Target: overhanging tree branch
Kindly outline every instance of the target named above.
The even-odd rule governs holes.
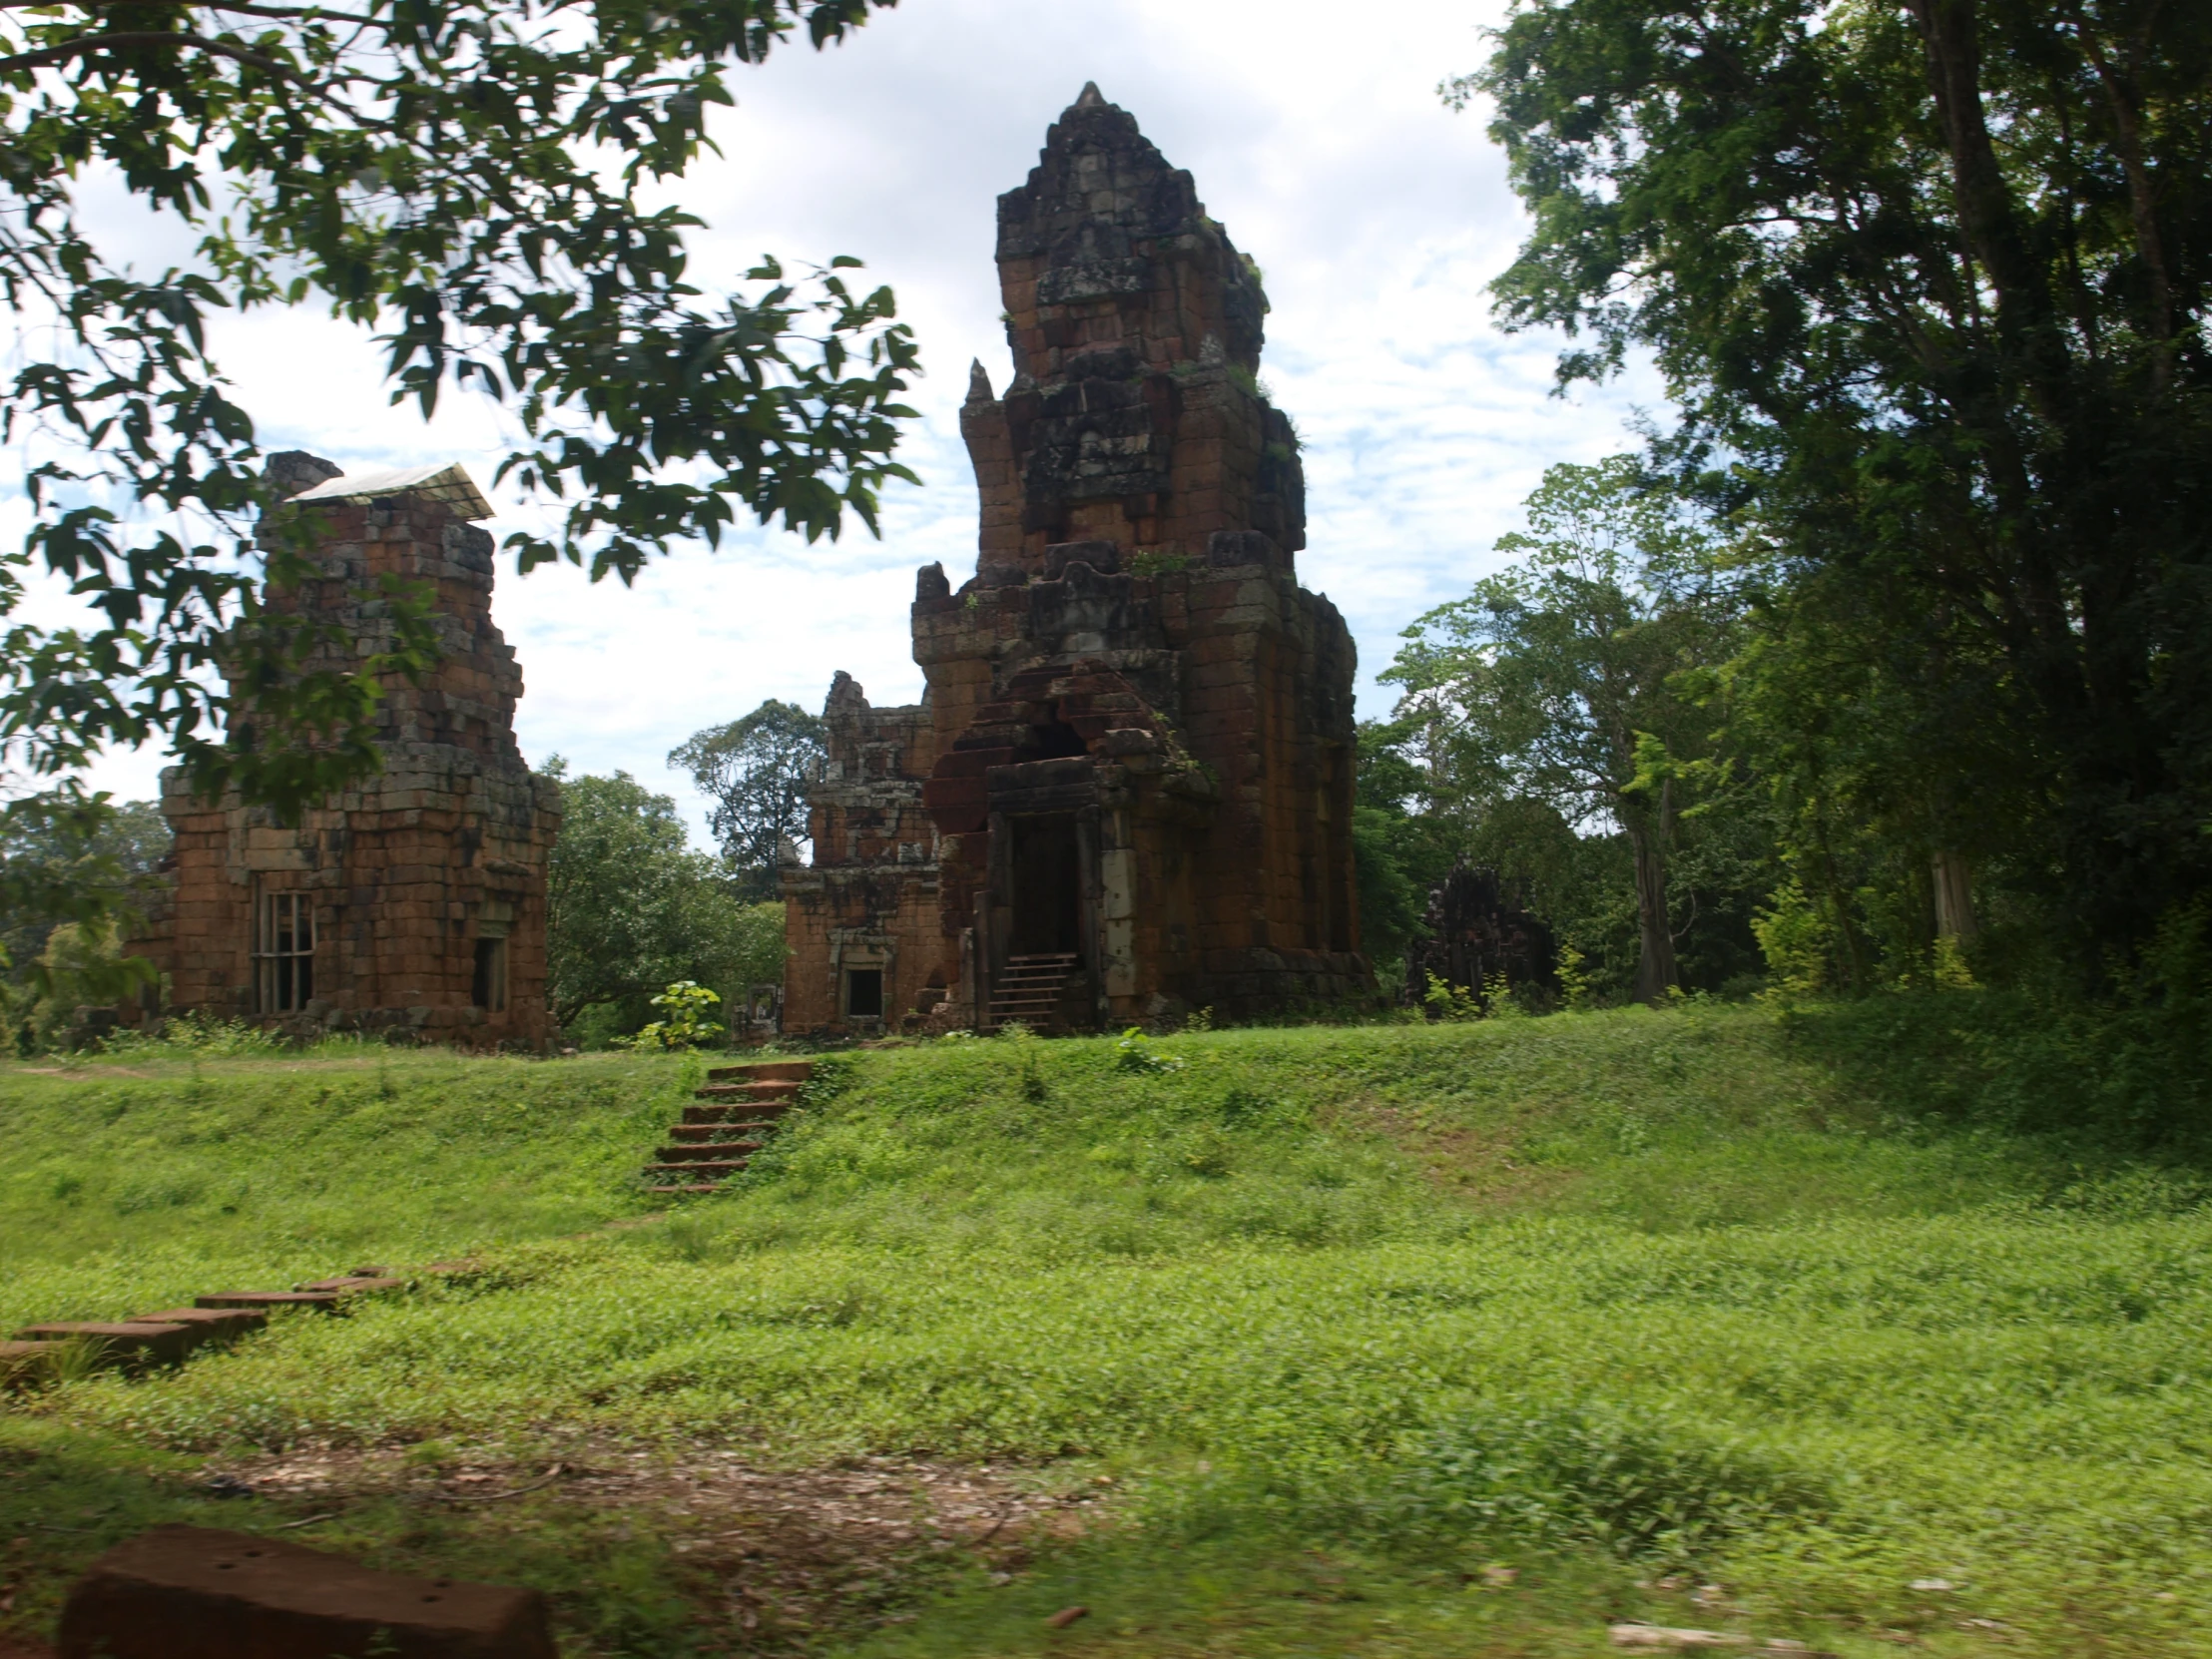
[[[50,67],[96,52],[133,47],[189,48],[215,54],[290,79],[301,79],[295,68],[258,52],[201,36],[171,31],[122,31],[83,37],[38,50],[0,58],[0,73]]]

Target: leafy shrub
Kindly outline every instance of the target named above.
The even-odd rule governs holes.
[[[1166,1073],[1183,1070],[1186,1062],[1179,1058],[1157,1052],[1147,1044],[1142,1026],[1130,1026],[1116,1043],[1116,1063],[1119,1070],[1142,1073]]]
[[[688,979],[673,982],[651,1000],[651,1005],[664,1010],[664,1017],[647,1024],[632,1037],[612,1039],[617,1047],[646,1049],[673,1049],[694,1047],[710,1042],[722,1034],[724,1027],[708,1016],[722,1000],[719,994]]]
[[[1421,1534],[1463,1534],[1508,1538],[1545,1545],[1595,1544],[1619,1556],[1688,1564],[1735,1537],[1785,1521],[1818,1519],[1832,1506],[1826,1480],[1744,1443],[1667,1421],[1594,1408],[1559,1406],[1515,1415],[1470,1419],[1436,1431],[1421,1444],[1384,1502],[1384,1524]]]

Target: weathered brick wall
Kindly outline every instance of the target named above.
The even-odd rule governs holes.
[[[163,808],[176,833],[173,900],[148,949],[166,970],[171,1005],[310,1029],[395,1029],[471,1045],[540,1045],[553,1034],[546,1006],[546,866],[561,819],[557,784],[526,769],[511,724],[523,688],[519,665],[490,618],[493,565],[491,537],[433,499],[402,496],[286,509],[309,517],[320,578],[298,595],[297,606],[332,621],[355,651],[374,651],[389,632],[374,595],[386,574],[431,585],[442,656],[420,686],[393,679],[378,712],[384,771],[283,827],[266,809],[193,800],[180,770],[164,773]],[[304,1008],[279,1014],[258,993],[254,958],[257,903],[292,891],[307,895],[314,917],[313,995]],[[505,937],[505,1008],[477,1002],[478,940]]]
[[[936,1020],[973,1019],[1026,929],[1014,843],[1036,824],[1066,825],[1074,839],[1082,970],[1092,1021],[1130,1021],[1203,1005],[1235,1018],[1372,990],[1359,932],[1352,844],[1354,647],[1336,608],[1297,585],[1294,554],[1305,545],[1303,476],[1294,429],[1257,391],[1265,300],[1257,273],[1128,116],[1089,89],[1054,127],[1029,182],[1000,199],[998,262],[1015,372],[1001,399],[978,363],[961,423],[977,475],[980,513],[978,573],[955,593],[939,566],[920,571],[912,614],[913,651],[929,686],[923,706],[933,739],[904,742],[898,790],[913,786],[936,830],[935,925],[907,921],[918,885],[856,897],[857,854],[818,840],[815,869],[789,875],[795,901],[790,1027],[838,1030],[828,938],[860,916],[898,952],[901,985],[941,985],[951,998]],[[818,825],[843,826],[841,798],[830,787],[817,801]],[[932,955],[924,977],[902,965]]]

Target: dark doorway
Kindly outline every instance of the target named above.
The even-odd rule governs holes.
[[[479,938],[475,941],[472,983],[472,1003],[488,1012],[504,1012],[507,1005],[507,939],[502,937]]]
[[[1069,816],[1010,819],[1011,927],[1008,953],[1017,956],[1077,952],[1081,950],[1079,911],[1080,866],[1075,819]]]
[[[880,1019],[883,1008],[883,974],[880,968],[856,969],[846,970],[845,1016],[852,1019]]]

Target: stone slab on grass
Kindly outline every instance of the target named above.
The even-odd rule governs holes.
[[[127,1324],[173,1324],[186,1326],[192,1333],[191,1346],[195,1348],[212,1343],[224,1343],[264,1329],[268,1322],[267,1313],[246,1309],[181,1308],[131,1316]]]
[[[334,1309],[340,1299],[335,1292],[292,1292],[243,1291],[218,1293],[195,1298],[196,1307],[204,1309],[239,1309],[268,1310],[290,1307],[317,1308],[327,1311]]]
[[[359,1295],[388,1294],[406,1289],[406,1282],[401,1278],[360,1276],[345,1276],[304,1283],[294,1287],[295,1291],[313,1293],[329,1293],[348,1296]]]
[[[63,1345],[52,1341],[0,1341],[0,1389],[34,1383],[48,1374],[51,1364]]]
[[[358,1659],[373,1652],[399,1659],[557,1659],[544,1601],[535,1590],[381,1573],[336,1555],[284,1541],[220,1529],[167,1524],[118,1546],[95,1560],[71,1591],[61,1619],[60,1659]]]
[[[162,1324],[82,1322],[56,1322],[25,1327],[14,1334],[18,1341],[58,1343],[77,1340],[97,1346],[103,1364],[171,1364],[181,1362],[195,1344],[196,1334],[189,1326],[167,1323]]]

